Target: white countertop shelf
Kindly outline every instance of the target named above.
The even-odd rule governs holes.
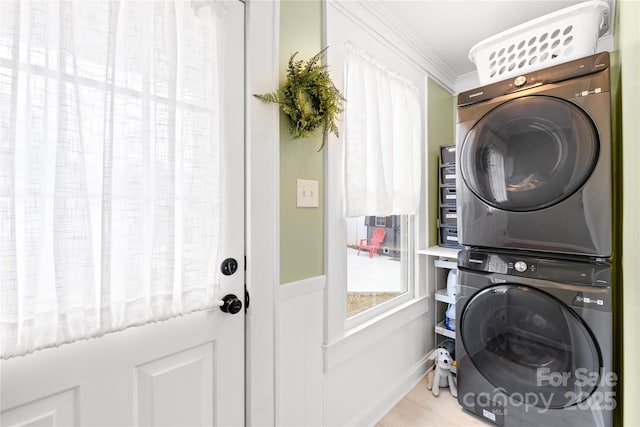
[[[425,255],[438,256],[443,258],[456,259],[458,255],[459,249],[456,249],[438,246],[432,246],[425,249],[420,249],[415,252]]]
[[[442,259],[437,259],[435,260],[434,261],[434,266],[438,268],[453,269],[457,269],[457,261],[446,261]]]

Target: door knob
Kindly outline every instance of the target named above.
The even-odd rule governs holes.
[[[236,314],[241,311],[243,305],[241,300],[237,296],[233,294],[229,294],[224,296],[220,302],[220,308],[223,312],[231,314]]]

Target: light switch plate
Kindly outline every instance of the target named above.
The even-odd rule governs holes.
[[[297,179],[297,207],[319,207],[318,184],[318,180],[311,180]]]

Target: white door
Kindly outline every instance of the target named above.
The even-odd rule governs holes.
[[[244,306],[238,314],[223,313],[218,308],[129,329],[97,338],[39,351],[23,357],[0,361],[0,426],[147,426],[170,425],[179,426],[244,425]],[[222,151],[225,164],[223,180],[222,235],[221,264],[224,258],[235,258],[238,263],[238,270],[232,275],[220,275],[220,297],[234,293],[244,302],[244,6],[240,0],[225,1],[223,78],[224,98],[224,143]]]

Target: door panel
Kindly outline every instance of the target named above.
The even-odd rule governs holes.
[[[2,417],[2,425],[8,425],[24,427],[66,426],[77,425],[75,418],[75,407],[76,389],[74,388],[31,402],[19,407],[3,412]]]
[[[56,411],[73,414],[73,423],[63,422],[56,416],[54,425],[67,426],[107,425],[112,426],[137,425],[241,425],[243,421],[243,390],[234,385],[243,378],[243,355],[229,346],[234,344],[235,335],[242,337],[242,331],[237,335],[237,319],[242,319],[242,315],[229,315],[216,310],[196,313],[111,334],[98,338],[40,351],[21,358],[13,358],[2,362],[2,412],[1,425],[10,427],[17,416],[23,423],[41,416],[55,403],[60,406]],[[199,409],[184,418],[176,419],[176,415],[191,409]],[[50,400],[55,396],[71,393],[74,398]],[[232,354],[238,362],[233,363],[228,355]],[[239,408],[238,412],[226,410]],[[20,411],[19,418],[14,407]]]
[[[131,425],[178,426],[244,425],[244,310],[233,316],[215,308],[209,311],[195,313],[108,334],[101,337],[43,350],[21,357],[0,361],[0,425],[5,426],[127,426]],[[224,1],[224,59],[221,70],[224,101],[223,118],[224,140],[222,150],[224,169],[222,195],[221,258],[215,268],[219,270],[221,261],[229,256],[239,261],[238,271],[231,276],[219,275],[220,286],[215,292],[218,298],[231,293],[243,300],[244,284],[244,3],[234,0]]]
[[[135,397],[137,401],[136,409],[138,425],[209,425],[213,424],[212,411],[206,410],[208,406],[205,402],[214,402],[212,366],[215,366],[214,353],[214,343],[210,342],[197,347],[167,356],[136,367],[134,378]]]

